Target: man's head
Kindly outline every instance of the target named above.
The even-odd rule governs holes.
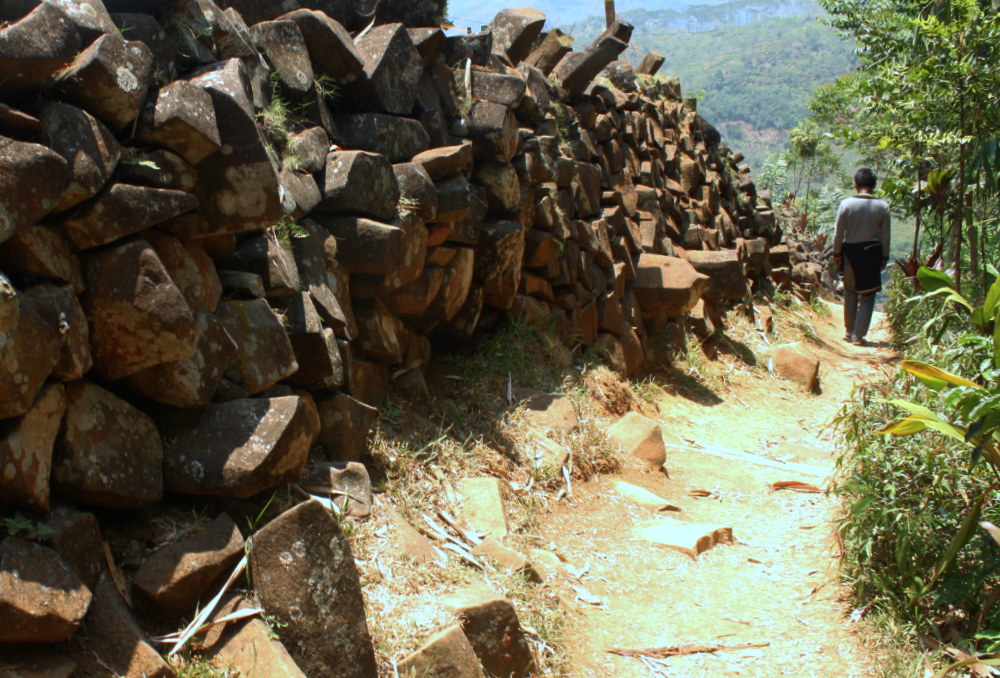
[[[855,185],[858,190],[865,190],[872,191],[876,188],[877,178],[875,172],[869,168],[865,167],[858,170],[854,177],[854,181]]]

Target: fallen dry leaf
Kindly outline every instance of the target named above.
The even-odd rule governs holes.
[[[105,557],[113,582],[130,608],[132,608],[132,605],[128,588],[124,575],[123,569],[115,564],[108,542],[102,542]]]
[[[780,481],[770,485],[771,490],[774,491],[785,489],[801,492],[819,493],[823,493],[823,491],[815,486],[798,481]]]
[[[663,659],[670,657],[702,653],[714,653],[720,651],[728,651],[767,647],[771,644],[766,642],[763,643],[752,643],[728,646],[724,645],[682,645],[638,650],[622,649],[618,648],[607,650],[606,652],[628,657],[649,657]]]

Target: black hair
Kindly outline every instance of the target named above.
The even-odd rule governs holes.
[[[864,167],[857,171],[854,177],[855,184],[860,188],[875,189],[877,181],[876,173],[871,168]]]

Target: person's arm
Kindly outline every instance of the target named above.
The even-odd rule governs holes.
[[[845,229],[844,202],[841,202],[838,211],[835,224],[835,234],[833,246],[834,257],[836,265],[840,267]]]
[[[880,234],[882,249],[882,269],[886,267],[890,258],[891,244],[891,215],[887,206],[884,213],[884,218],[880,226]]]

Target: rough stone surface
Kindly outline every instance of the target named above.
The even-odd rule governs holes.
[[[110,243],[123,237],[140,231],[198,207],[198,198],[191,194],[181,191],[159,189],[125,184],[115,184],[76,210],[61,222],[60,230],[77,250],[89,249]]]
[[[0,543],[0,642],[15,643],[54,642],[66,639],[78,628],[91,602],[91,593],[56,552],[44,546],[15,537],[8,537]]]
[[[66,241],[57,230],[43,225],[33,225],[18,229],[11,238],[0,247],[0,269],[22,284],[36,280],[50,280],[71,285],[76,294],[81,294],[85,288],[79,260]]]
[[[133,583],[137,590],[156,604],[161,611],[168,616],[178,616],[193,608],[220,575],[227,574],[238,562],[244,551],[244,541],[237,526],[228,514],[223,513],[192,537],[174,542],[157,551],[144,561],[133,579]]]
[[[247,301],[225,301],[219,305],[218,316],[225,326],[226,330],[237,346],[237,353],[226,372],[226,378],[241,386],[251,395],[262,392],[298,370],[295,354],[282,323],[265,301],[259,299]]]
[[[94,597],[86,618],[87,631],[86,650],[94,652],[118,675],[128,678],[176,678],[176,674],[152,645],[133,617],[131,611],[106,572],[102,576],[94,592]]]
[[[614,445],[619,446],[622,452],[635,456],[643,460],[652,468],[660,468],[666,460],[666,455],[661,426],[656,422],[632,411],[624,417],[608,430],[608,435]]]
[[[528,56],[546,21],[545,15],[540,11],[526,7],[501,10],[489,25],[494,35],[493,51],[503,51],[509,58],[512,64],[516,66]]]
[[[633,290],[643,310],[650,313],[661,312],[669,316],[678,316],[691,310],[695,306],[710,278],[699,273],[682,258],[643,253],[635,263],[636,277],[633,283]]]
[[[487,533],[497,539],[502,539],[508,532],[506,513],[504,507],[499,480],[495,478],[465,478],[460,480],[459,485],[462,506],[461,517],[475,530]]]
[[[206,67],[190,80],[191,84],[201,87],[209,94],[214,108],[219,138],[220,151],[204,158],[195,167],[200,178],[195,193],[199,200],[200,227],[203,233],[234,232],[266,228],[278,222],[282,216],[279,178],[257,126],[250,82],[245,66],[238,58]]]
[[[458,145],[431,149],[418,154],[412,158],[411,162],[422,165],[432,180],[436,182],[440,181],[471,168],[473,160],[473,144],[469,143]]]
[[[350,138],[352,148],[383,155],[392,163],[405,162],[430,148],[430,140],[426,131],[419,121],[380,113],[361,113],[336,116],[335,121],[345,138]]]
[[[211,405],[198,411],[165,413],[160,416],[160,426],[169,442],[164,452],[164,486],[167,490],[188,494],[241,498],[248,498],[274,487],[299,480],[306,463],[309,451],[318,433],[309,418],[306,402],[298,396],[244,399]]]
[[[749,292],[748,282],[743,262],[738,250],[721,250],[704,252],[690,252],[688,260],[692,267],[701,274],[710,278],[702,294],[704,298],[716,301],[740,299],[745,299]]]
[[[514,397],[524,403],[525,409],[525,415],[532,424],[543,429],[551,429],[567,433],[576,429],[578,425],[578,420],[575,409],[570,399],[565,396],[529,390],[515,390]]]
[[[161,500],[163,487],[161,467],[163,458],[160,436],[152,420],[146,415],[123,400],[94,384],[82,380],[66,384],[66,411],[55,446],[51,478],[53,487],[62,494],[88,505],[118,509],[136,508],[156,504]]]
[[[414,46],[404,26],[397,23],[376,26],[354,44],[357,52],[364,61],[364,72],[345,90],[345,95],[367,110],[375,110],[398,115],[410,114],[416,99],[418,81],[424,67],[423,59]]]
[[[61,155],[41,145],[22,142],[0,137],[0,244],[12,237],[18,229],[29,227],[54,209],[59,203],[70,176],[67,162]]]
[[[774,369],[779,375],[791,381],[798,383],[810,391],[817,392],[819,388],[819,375],[820,361],[800,342],[775,347],[771,357]]]
[[[123,40],[114,27],[111,34],[103,36],[78,55],[70,67],[59,73],[56,79],[56,85],[68,102],[85,109],[114,130],[121,130],[137,117],[145,101],[154,58],[148,47],[141,42]]]
[[[45,322],[27,301],[19,302],[13,288],[0,273],[0,334],[4,339],[3,353],[0,353],[0,420],[22,415],[28,411],[60,357],[59,331]]]
[[[320,11],[300,9],[281,16],[281,20],[292,21],[296,23],[308,48],[308,55],[317,74],[328,76],[340,85],[346,85],[357,79],[364,69],[365,59],[360,55],[355,47],[353,39],[341,24]]]
[[[212,96],[204,89],[184,80],[178,80],[159,90],[155,104],[144,110],[137,128],[137,141],[164,146],[182,157],[191,165],[195,165],[221,148],[222,142]]]
[[[448,596],[442,600],[443,607],[461,620],[462,629],[487,674],[499,678],[523,678],[529,674],[534,660],[527,638],[521,628],[514,604],[488,587],[481,585],[473,585]]]
[[[483,670],[467,638],[459,625],[454,625],[436,634],[429,639],[415,652],[404,659],[398,668],[403,676],[425,676],[429,678],[484,678]]]
[[[0,492],[7,504],[44,513],[48,513],[50,492],[49,483],[53,448],[65,409],[65,392],[61,384],[49,384],[43,388],[26,414],[19,418],[0,421]]]
[[[372,425],[378,415],[378,409],[344,393],[320,399],[317,405],[319,409],[321,424],[321,430],[318,442],[327,458],[334,461],[347,462],[359,461],[364,457],[368,450],[367,439]]]
[[[174,283],[151,245],[143,241],[133,241],[91,255],[86,262],[87,292],[81,299],[91,330],[91,346],[96,374],[111,382],[157,364],[190,358],[195,350],[195,319],[181,292]]]
[[[265,526],[252,537],[248,554],[251,577],[264,609],[289,623],[282,631],[282,640],[291,655],[307,675],[335,675],[347,678],[376,678],[378,674],[372,642],[367,625],[359,579],[350,545],[330,511],[315,501],[308,501],[286,512]]]
[[[95,195],[107,182],[121,156],[121,148],[111,131],[87,112],[69,105],[52,102],[43,106],[40,117],[46,140],[52,149],[66,159],[69,172],[69,181],[54,211],[65,210]]]
[[[339,505],[343,505],[343,500],[347,500],[347,515],[360,518],[368,517],[372,510],[373,494],[368,471],[362,463],[351,461],[314,464],[308,467],[299,483],[302,488],[308,492],[321,495],[329,495]]]
[[[6,98],[27,93],[42,83],[58,70],[70,64],[81,48],[81,39],[72,19],[56,2],[46,2],[40,4],[25,17],[0,31],[0,97]],[[45,36],[45,40],[39,40],[37,36]]]
[[[364,215],[388,220],[396,216],[400,192],[390,162],[381,155],[359,151],[339,151],[328,154],[324,180],[321,185],[323,199],[318,207],[319,211]]]
[[[252,617],[248,619],[227,623],[217,638],[212,637],[211,630],[206,641],[206,655],[227,665],[238,667],[241,676],[248,678],[307,678],[263,619]],[[231,595],[228,599],[224,598],[213,618],[218,618],[247,607],[247,603],[238,595]]]
[[[107,568],[105,555],[103,551],[101,530],[94,514],[75,510],[61,506],[54,507],[44,524],[52,531],[44,537],[44,543],[56,551],[90,591],[94,591],[101,573]]]

